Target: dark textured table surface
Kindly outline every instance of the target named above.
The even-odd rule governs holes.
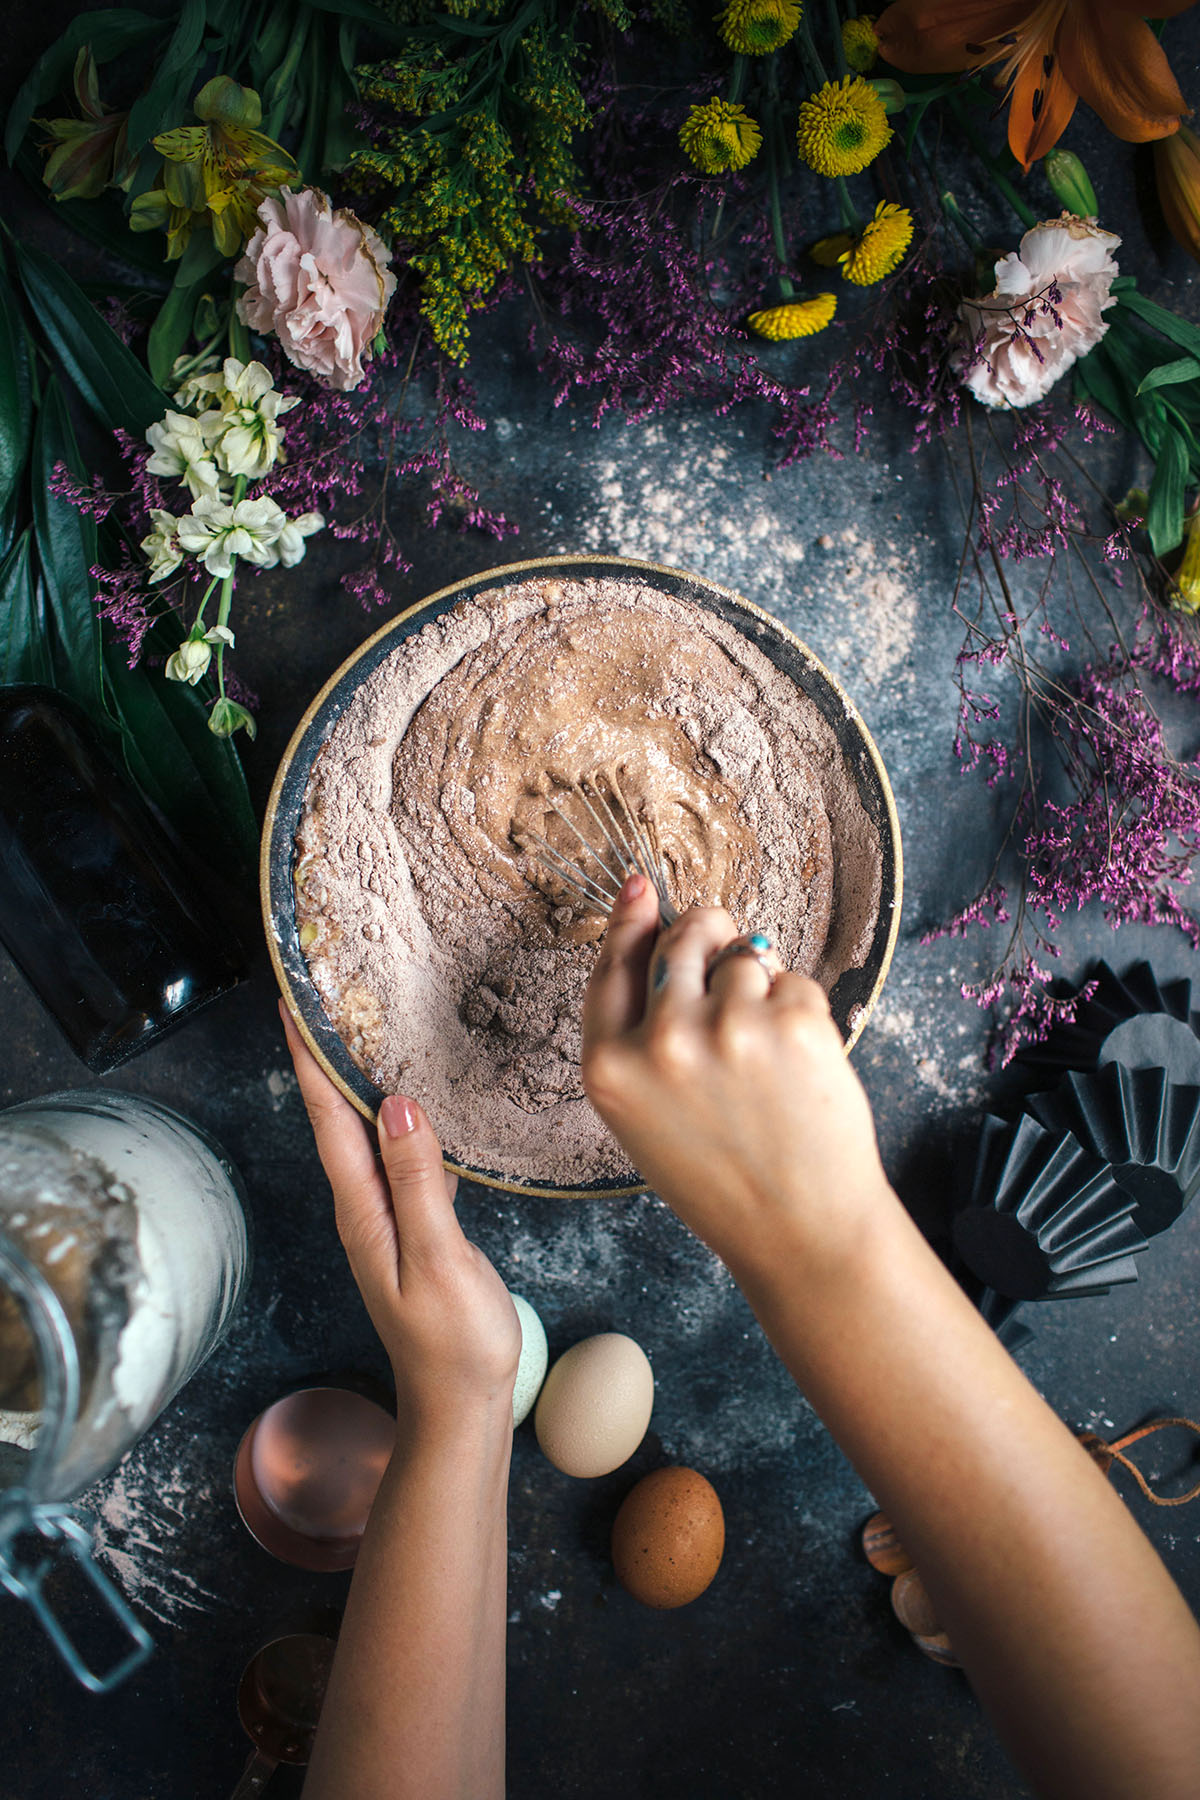
[[[516,1433],[510,1514],[510,1790],[513,1795],[751,1800],[802,1793],[826,1800],[1007,1800],[1023,1792],[962,1677],[926,1662],[891,1615],[887,1586],[856,1549],[872,1501],[771,1354],[729,1277],[654,1196],[576,1205],[462,1189],[463,1225],[544,1318],[553,1354],[594,1330],[626,1330],[647,1349],[657,1380],[652,1430],[631,1464],[599,1482],[574,1482],[544,1461],[528,1424]],[[931,1233],[944,1227],[955,1155],[998,1090],[983,1069],[986,1021],[957,991],[986,966],[986,942],[919,944],[920,935],[975,891],[1001,828],[1003,800],[959,773],[953,759],[955,623],[947,607],[959,539],[943,460],[911,457],[884,417],[857,460],[812,462],[771,478],[761,417],[685,415],[636,428],[551,408],[526,356],[520,318],[500,310],[481,331],[477,376],[489,430],[468,447],[467,470],[522,530],[512,547],[409,520],[410,574],[395,584],[395,610],[452,579],[505,560],[554,552],[615,552],[694,569],[740,591],[794,628],[844,681],[876,738],[895,789],[906,854],[906,908],[892,974],[853,1059],[874,1105],[885,1162],[903,1197]],[[218,1135],[243,1173],[257,1254],[249,1296],[227,1340],[115,1473],[88,1495],[103,1559],[156,1637],[154,1659],[115,1696],[95,1700],[73,1687],[31,1619],[10,1599],[1,1600],[8,1700],[0,1736],[0,1795],[15,1799],[216,1800],[232,1788],[248,1748],[234,1712],[238,1674],[258,1645],[291,1629],[335,1628],[349,1577],[306,1575],[270,1560],[240,1526],[230,1492],[233,1451],[255,1412],[288,1388],[325,1375],[385,1384],[387,1369],[338,1247],[331,1207],[285,1052],[265,948],[255,948],[250,981],[110,1082],[178,1107]],[[1020,1356],[1032,1378],[1067,1422],[1113,1436],[1149,1414],[1200,1411],[1200,1210],[1195,1209],[1141,1258],[1139,1283],[1106,1297],[1025,1310],[1037,1335]],[[326,676],[388,613],[366,616],[336,588],[336,550],[317,539],[297,575],[251,584],[239,602],[238,671],[263,697],[260,738],[244,757],[260,807],[295,721]],[[644,1611],[617,1586],[606,1552],[611,1517],[635,1478],[665,1460],[696,1465],[717,1485],[728,1519],[726,1559],[710,1592],[678,1614]],[[90,1083],[20,979],[0,957],[0,1103]],[[1178,935],[1108,928],[1085,916],[1064,927],[1064,974],[1103,953],[1120,965],[1147,954],[1165,976],[1192,974],[1196,961]],[[1200,1507],[1157,1513],[1130,1491],[1131,1503],[1194,1605],[1200,1601]],[[1188,264],[1156,265],[1136,230],[1129,235],[1149,286],[1180,301]],[[1195,753],[1200,724],[1178,709],[1178,748]],[[1159,1454],[1162,1473],[1177,1473],[1187,1453],[1172,1444]],[[281,1770],[271,1792],[298,1793],[299,1775]],[[1112,487],[1132,472],[1113,458]]]

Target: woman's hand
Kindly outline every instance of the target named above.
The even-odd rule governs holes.
[[[779,1250],[782,1233],[812,1257],[853,1249],[872,1211],[897,1205],[880,1164],[868,1102],[847,1060],[824,994],[814,982],[782,970],[772,984],[754,956],[725,959],[706,985],[708,961],[738,933],[731,917],[721,908],[693,908],[659,935],[656,894],[639,875],[627,882],[614,910],[585,1000],[582,1073],[588,1096],[647,1182],[739,1273],[752,1270]]]
[[[366,1125],[317,1065],[281,1004],[289,1046],[321,1159],[333,1191],[339,1235],[370,1316],[393,1366],[400,1417],[411,1425],[456,1427],[465,1409],[509,1405],[521,1346],[520,1324],[507,1290],[489,1261],[463,1234],[452,1205],[456,1181],[444,1172],[439,1143],[420,1106],[402,1095],[384,1099],[379,1120],[380,1170]]]

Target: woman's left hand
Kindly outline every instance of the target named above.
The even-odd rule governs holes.
[[[510,1405],[521,1346],[521,1328],[511,1298],[491,1262],[464,1236],[453,1206],[456,1180],[444,1171],[438,1139],[419,1104],[403,1095],[388,1096],[381,1105],[378,1139],[382,1171],[364,1121],[318,1066],[281,1004],[286,1035],[320,1157],[333,1190],[339,1234],[370,1317],[393,1365],[399,1413],[414,1426],[456,1428],[465,1411]]]

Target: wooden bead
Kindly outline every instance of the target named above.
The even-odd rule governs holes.
[[[862,1531],[862,1546],[868,1562],[880,1573],[892,1576],[900,1575],[913,1567],[911,1559],[898,1539],[889,1519],[881,1512],[877,1512],[867,1522]]]
[[[942,1635],[942,1627],[923,1582],[915,1569],[910,1568],[894,1579],[891,1594],[893,1610],[902,1624],[916,1636],[931,1638]]]

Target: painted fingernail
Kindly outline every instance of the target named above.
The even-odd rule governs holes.
[[[628,903],[638,898],[646,888],[646,880],[640,871],[633,869],[627,875],[620,890],[618,898],[622,903]]]
[[[749,935],[748,942],[750,947],[756,951],[763,952],[768,951],[773,947],[771,938],[767,934],[757,931]]]
[[[389,1138],[398,1138],[412,1132],[417,1126],[417,1114],[413,1102],[403,1095],[394,1095],[384,1098],[379,1111],[379,1123],[381,1134]]]

